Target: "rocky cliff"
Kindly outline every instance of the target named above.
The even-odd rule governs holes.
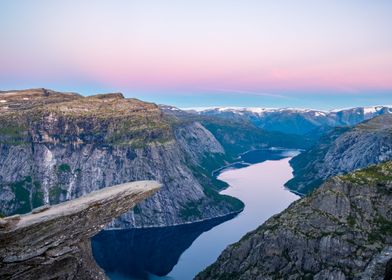
[[[293,168],[294,178],[285,184],[292,190],[302,193],[308,193],[327,179],[333,176],[350,172],[373,164],[392,159],[392,115],[388,114],[373,118],[352,128],[337,128],[319,140],[315,146],[293,158],[290,162]]]
[[[90,238],[100,231],[108,223],[113,219],[133,207],[140,201],[150,196],[159,189],[159,184],[153,181],[141,181],[105,188],[77,199],[65,202],[51,207],[47,206],[35,209],[32,213],[9,217],[0,220],[0,279],[106,279],[104,273],[96,264],[92,256]]]
[[[392,161],[373,166],[347,175],[332,178],[308,196],[295,202],[280,214],[274,216],[253,232],[248,233],[238,242],[228,247],[221,255],[215,263],[198,275],[195,279],[318,279],[334,279],[338,280],[353,279],[390,279],[392,266]]]
[[[154,104],[144,102],[134,99],[126,99],[120,94],[107,94],[85,97],[72,93],[61,93],[43,89],[6,92],[0,93],[0,211],[5,215],[28,212],[32,209],[46,203],[54,204],[79,197],[92,191],[116,184],[139,180],[157,180],[163,184],[161,191],[112,223],[112,227],[121,228],[147,226],[158,226],[179,224],[221,216],[241,210],[244,205],[235,198],[220,195],[213,189],[216,187],[209,171],[201,165],[207,158],[212,165],[223,163],[224,149],[211,133],[196,121],[186,122],[175,120],[166,115]]]

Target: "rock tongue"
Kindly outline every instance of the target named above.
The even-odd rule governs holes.
[[[150,196],[158,190],[160,186],[156,181],[139,181],[102,189],[79,198],[56,205],[35,214],[31,213],[22,216],[13,227],[0,227],[0,279],[106,279],[104,273],[96,264],[92,256],[89,238],[97,233],[114,218],[127,211],[140,201]]]

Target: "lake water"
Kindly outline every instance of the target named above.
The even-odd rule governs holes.
[[[287,161],[299,151],[279,150],[261,150],[245,153],[236,164],[216,171],[219,179],[228,183],[230,187],[220,193],[237,197],[245,203],[245,209],[240,214],[218,219],[181,226],[158,228],[123,230],[104,231],[94,237],[92,242],[94,256],[97,262],[112,280],[133,279],[153,280],[158,279],[188,280],[192,278],[199,272],[215,261],[221,252],[229,245],[237,241],[248,232],[255,229],[273,215],[282,211],[299,197],[284,188],[284,183],[292,178],[292,169]]]

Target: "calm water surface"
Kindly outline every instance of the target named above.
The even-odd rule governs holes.
[[[238,215],[188,225],[162,228],[104,231],[93,239],[93,253],[98,263],[112,280],[129,279],[165,279],[184,280],[191,279],[208,265],[214,262],[221,252],[229,245],[237,241],[246,233],[256,228],[274,214],[279,213],[299,197],[284,188],[284,183],[292,178],[292,170],[288,162],[291,156],[295,155],[298,151],[276,150],[262,150],[244,154],[241,159],[242,165],[237,165],[235,170],[232,165],[218,172],[218,178],[231,186],[220,193],[240,198],[245,204],[245,210]]]

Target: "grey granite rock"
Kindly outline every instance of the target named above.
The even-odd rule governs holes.
[[[290,162],[293,168],[294,178],[287,182],[286,186],[292,190],[305,194],[309,192],[329,178],[336,175],[343,174],[381,162],[392,159],[392,114],[386,114],[375,118],[360,124],[352,128],[339,128],[327,135],[316,145],[310,149],[293,158]]]
[[[196,280],[217,279],[316,279],[320,280],[335,279],[383,279],[385,274],[392,269],[391,253],[392,239],[392,161],[378,165],[343,176],[335,177],[331,179],[309,195],[295,202],[280,214],[274,216],[254,231],[247,234],[238,242],[225,249],[216,262],[198,275]]]
[[[204,170],[202,164],[208,156],[215,156],[223,161],[224,152],[222,147],[212,134],[199,123],[194,121],[186,122],[171,119],[163,114],[157,105],[133,99],[126,99],[120,94],[109,94],[87,97],[74,94],[60,93],[42,89],[1,93],[6,106],[0,105],[0,214],[9,215],[16,213],[25,213],[44,204],[54,204],[82,196],[92,191],[113,185],[138,180],[156,180],[163,184],[162,189],[155,195],[120,217],[109,226],[119,228],[175,225],[223,216],[241,210],[243,205],[237,199],[227,199],[216,192],[209,170]]]
[[[106,188],[92,192],[85,196],[56,205],[43,211],[21,215],[19,219],[3,219],[9,225],[0,229],[0,279],[106,279],[104,273],[96,264],[92,256],[90,238],[100,231],[107,223],[111,222],[114,218],[128,210],[157,191],[161,185],[154,181],[139,181]]]

